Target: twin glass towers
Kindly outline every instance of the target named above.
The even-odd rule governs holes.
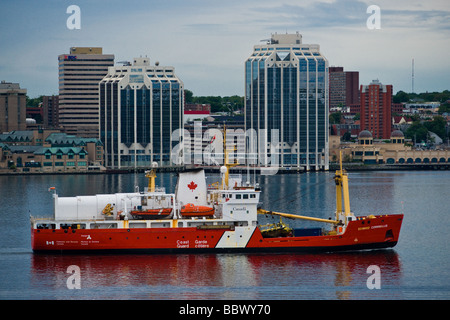
[[[274,166],[289,167],[303,167],[307,170],[328,170],[328,62],[319,50],[319,45],[302,44],[302,35],[297,34],[273,34],[266,44],[255,45],[252,55],[245,61],[245,137],[250,141],[256,141],[258,147],[246,148],[247,155],[251,151],[253,161],[257,157],[258,166]],[[173,67],[150,66],[148,58],[136,58],[133,62],[122,66],[110,67],[107,74],[99,84],[100,117],[100,138],[104,144],[105,156],[105,165],[112,168],[135,167],[144,167],[155,161],[163,165],[170,164],[171,152],[178,142],[172,140],[172,133],[178,129],[183,129],[184,84],[175,74]]]
[[[319,45],[302,44],[302,37],[300,33],[294,34],[273,34],[266,44],[255,45],[252,55],[245,61],[245,130],[253,129],[257,136],[259,146],[267,146],[267,148],[259,148],[258,153],[259,162],[268,166],[267,159],[277,159],[280,166],[287,167],[303,167],[307,170],[328,170],[329,151],[328,140],[328,60],[319,52]]]
[[[151,67],[149,58],[134,58],[133,63],[125,62],[123,66],[110,67],[107,74],[99,84],[99,92],[100,110],[99,114],[100,124],[100,138],[104,145],[105,155],[105,166],[112,168],[148,167],[154,162],[163,165],[169,164],[173,141],[171,133],[182,127],[184,94],[183,89],[183,82],[175,75],[173,67],[163,67],[157,62]]]

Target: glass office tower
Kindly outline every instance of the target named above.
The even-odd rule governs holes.
[[[281,167],[303,167],[307,170],[328,170],[329,157],[328,136],[328,60],[319,52],[319,45],[302,44],[302,35],[297,34],[273,34],[266,44],[255,45],[252,55],[245,61],[245,120],[246,130],[254,129],[258,139],[258,146],[267,146],[258,149],[258,156],[260,165],[268,165],[267,160],[276,153]]]
[[[175,75],[173,67],[161,67],[157,62],[154,66],[150,66],[149,58],[135,58],[133,64],[126,62],[124,66],[110,67],[108,73],[100,83],[100,138],[104,145],[105,157],[105,166],[111,168],[126,168],[149,167],[153,162],[157,162],[160,166],[170,164],[171,149],[179,142],[172,140],[172,132],[183,127],[183,82]]]

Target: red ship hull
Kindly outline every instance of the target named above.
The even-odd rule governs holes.
[[[384,248],[394,247],[397,243],[404,214],[378,216],[350,221],[344,234],[264,238],[258,227],[246,228],[251,230],[245,243],[238,245],[227,245],[226,238],[238,231],[238,227],[207,228],[195,227],[173,228],[141,228],[119,229],[32,229],[32,248],[34,252],[131,252],[154,253],[179,253],[184,252],[195,253],[214,252],[218,253],[225,252],[321,252],[344,251]]]

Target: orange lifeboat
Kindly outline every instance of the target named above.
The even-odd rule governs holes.
[[[214,208],[206,206],[197,206],[191,203],[187,204],[181,208],[180,213],[183,217],[204,217],[202,216],[212,217],[214,214]]]
[[[136,219],[142,219],[146,220],[159,219],[163,219],[169,217],[172,212],[172,208],[158,208],[154,209],[138,210],[133,210],[129,213]]]

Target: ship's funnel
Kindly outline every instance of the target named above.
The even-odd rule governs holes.
[[[202,206],[207,205],[207,192],[206,179],[205,174],[203,169],[199,169],[186,172],[179,173],[178,178],[176,189],[176,197],[181,204],[185,205],[189,203]]]

